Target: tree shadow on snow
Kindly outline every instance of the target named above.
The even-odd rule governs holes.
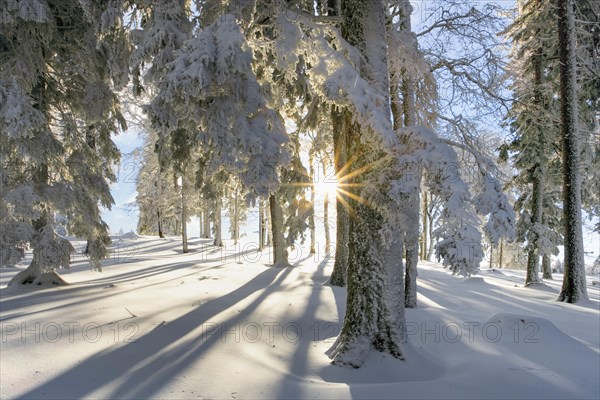
[[[199,327],[206,323],[210,323],[211,319],[257,291],[262,290],[259,296],[226,323],[232,326],[245,318],[271,294],[279,290],[280,285],[290,272],[291,268],[281,269],[269,268],[232,292],[207,302],[178,318],[147,333],[134,343],[129,343],[115,349],[108,349],[82,361],[72,368],[20,396],[22,399],[46,397],[58,397],[81,398],[87,396],[109,384],[119,383],[109,396],[111,398],[146,398],[156,393],[164,386],[198,360],[220,340],[220,335],[206,336]]]

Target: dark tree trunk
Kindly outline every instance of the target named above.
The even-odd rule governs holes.
[[[349,253],[348,247],[349,237],[349,222],[348,205],[345,204],[347,196],[342,192],[348,188],[344,186],[344,175],[348,174],[345,170],[347,161],[347,130],[342,126],[344,123],[344,113],[350,113],[346,110],[339,110],[335,107],[331,108],[331,120],[333,128],[334,154],[334,167],[339,189],[336,198],[336,244],[334,265],[330,280],[331,285],[343,287],[346,286],[347,280],[348,259]],[[340,0],[327,0],[328,16],[340,16]]]
[[[311,154],[309,157],[309,172],[311,184],[310,189],[310,200],[313,211],[309,217],[310,241],[310,254],[316,254],[316,237],[315,214],[314,212],[315,208],[315,173],[314,156]]]
[[[336,175],[338,182],[339,192],[336,198],[336,245],[334,265],[330,280],[331,285],[345,287],[347,282],[349,227],[349,219],[347,197],[344,193],[348,188],[345,184],[344,176],[349,172],[345,170],[347,161],[347,128],[350,127],[351,115],[348,111],[341,112],[334,108],[331,110],[331,116],[333,128],[334,144],[334,164]]]
[[[182,253],[189,253],[188,245],[187,234],[187,223],[186,196],[185,198],[186,191],[185,178],[182,174],[181,179],[181,209],[182,243]]]
[[[563,184],[564,258],[564,277],[561,291],[557,300],[572,303],[588,298],[587,293],[583,249],[581,203],[581,178],[579,168],[580,146],[577,128],[578,120],[578,100],[576,74],[576,56],[575,27],[573,7],[573,0],[558,0],[558,21],[561,103],[561,125],[563,168],[564,179]]]
[[[276,266],[287,266],[289,265],[284,232],[284,220],[282,208],[277,199],[275,194],[271,194],[269,198],[271,217],[271,222],[273,242],[273,251],[274,257],[273,264]]]
[[[331,253],[331,242],[329,220],[329,194],[326,190],[324,198],[324,222],[325,244],[325,254],[328,255]],[[327,177],[327,168],[326,163],[324,158],[322,158],[322,163],[323,173],[324,177]]]
[[[165,237],[162,226],[162,220],[160,210],[157,210],[157,214],[158,230],[158,234],[160,238],[165,238]]]
[[[265,219],[265,211],[264,204],[262,199],[259,199],[259,251],[262,251],[265,246],[265,236],[266,232]]]
[[[421,260],[427,260],[427,254],[428,232],[428,206],[427,193],[423,191],[423,201],[422,220],[422,224],[423,230],[422,235],[421,256]]]
[[[545,253],[542,257],[542,263],[543,279],[551,280],[553,279],[552,275],[551,260],[550,255],[546,254]]]
[[[211,229],[210,212],[208,208],[206,207],[203,212],[204,233],[204,238],[210,238]]]
[[[533,169],[533,175],[531,178],[532,185],[531,208],[531,228],[533,231],[530,236],[530,239],[527,263],[526,286],[535,283],[539,283],[539,262],[540,250],[539,248],[540,238],[536,228],[542,224],[545,171],[545,161],[544,153],[546,150],[544,144],[544,134],[540,126],[538,136],[538,145],[536,149],[536,162]],[[533,55],[534,75],[535,73],[533,86],[534,94],[534,101],[536,109],[541,109],[543,100],[541,95],[542,79],[542,73],[541,56],[537,54]]]

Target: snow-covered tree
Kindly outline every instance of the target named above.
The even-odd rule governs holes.
[[[287,160],[281,145],[287,140],[281,120],[274,111],[268,108],[266,99],[261,95],[261,87],[252,69],[252,54],[233,15],[226,15],[200,31],[184,44],[174,60],[165,66],[167,72],[159,84],[157,96],[147,110],[154,125],[162,134],[164,140],[182,141],[191,148],[202,147],[203,162],[215,169],[221,167],[235,172],[248,192],[249,200],[257,196],[265,196],[277,186],[276,167]],[[255,96],[247,95],[250,89],[258,89]],[[167,151],[166,147],[160,151]]]
[[[149,129],[144,141],[140,158],[141,165],[136,183],[137,196],[136,201],[139,213],[138,230],[139,234],[158,234],[162,239],[168,234],[174,234],[175,221],[179,218],[178,212],[180,197],[173,179],[174,173],[171,168],[161,168],[155,146],[158,139],[156,133]]]
[[[384,151],[385,145],[397,143],[390,123],[387,54],[385,43],[385,7],[382,1],[363,2],[354,0],[341,1],[342,34],[347,41],[358,48],[367,61],[360,64],[360,73],[372,86],[379,98],[372,104],[377,112],[370,118],[376,118],[379,130],[369,131],[370,127],[359,119],[344,118],[343,125],[348,142],[348,152],[354,156],[347,181],[353,186],[349,191],[350,211],[347,307],[342,331],[328,353],[335,364],[359,367],[372,348],[388,353],[397,358],[403,358],[400,343],[404,335],[402,328],[404,319],[402,272],[402,264],[397,259],[390,263],[398,248],[394,243],[393,227],[387,227],[382,213],[387,205],[380,202],[381,198],[376,187],[371,185],[378,172],[376,165]],[[343,90],[351,89],[344,84]]]
[[[493,175],[496,171],[492,153],[488,154],[481,150],[482,134],[473,134],[478,130],[464,127],[466,122],[448,118],[444,113],[453,113],[452,107],[445,105],[447,93],[441,93],[436,78],[452,75],[452,87],[461,96],[474,90],[472,85],[489,86],[489,98],[496,90],[492,82],[487,81],[483,72],[487,68],[479,62],[478,50],[484,52],[494,33],[493,28],[499,26],[493,14],[452,2],[436,19],[432,19],[423,32],[417,34],[412,30],[411,21],[412,6],[409,1],[391,2],[391,22],[388,34],[391,80],[392,109],[395,129],[420,125],[434,129],[446,125],[451,133],[443,141],[466,156],[458,160],[463,172],[476,177],[469,185],[476,195],[474,199],[475,210],[486,219],[484,233],[495,243],[502,237],[513,236],[514,212],[503,192],[502,183]],[[406,249],[405,303],[407,307],[416,307],[416,282],[418,257],[420,192],[424,192],[423,173],[428,180],[426,167],[409,160],[406,169],[407,178],[414,179],[413,193],[407,195],[398,211],[403,214],[406,221],[403,235]],[[454,58],[444,51],[436,52],[436,40],[419,42],[432,31],[441,36],[455,35],[463,43],[468,40],[477,42],[474,50],[465,51],[469,55]],[[421,151],[423,145],[418,132],[400,133],[401,139],[411,151]],[[429,227],[427,221],[428,210],[424,210],[423,234]],[[496,76],[498,66],[492,62],[490,76]],[[461,33],[455,26],[469,26],[468,32]],[[465,159],[471,160],[472,171],[466,168]],[[470,218],[466,224],[476,223],[477,219]],[[477,243],[476,235],[472,231],[470,236]],[[440,255],[450,256],[451,252],[441,252]],[[473,118],[478,117],[477,112],[471,111]],[[465,100],[465,109],[472,108]],[[478,257],[472,257],[471,261],[477,263]],[[447,217],[444,223],[451,224]],[[479,229],[475,224],[472,229]],[[446,71],[445,75],[438,70]],[[455,215],[456,210],[449,213]],[[470,195],[464,199],[471,199]]]
[[[556,111],[552,80],[548,75],[548,64],[556,58],[557,49],[553,40],[556,30],[555,19],[552,8],[552,2],[548,0],[519,1],[519,14],[508,31],[513,41],[512,67],[514,79],[513,88],[515,96],[509,115],[515,136],[509,147],[514,153],[514,165],[522,172],[513,179],[513,185],[523,185],[523,196],[517,203],[519,210],[520,239],[526,241],[528,250],[526,285],[539,282],[538,270],[540,257],[550,254],[548,246],[543,246],[544,242],[554,242],[552,230],[543,223],[542,215],[549,215],[555,208],[543,200],[557,181],[548,166],[557,156],[554,146],[559,139],[554,116]],[[550,207],[544,208],[545,202]]]
[[[11,283],[44,282],[43,274],[50,273],[50,281],[61,283],[51,270],[68,266],[73,249],[69,242],[55,234],[52,228],[54,211],[67,218],[69,233],[88,239],[87,252],[94,266],[100,270],[100,260],[108,255],[109,237],[107,227],[100,217],[99,205],[109,207],[113,203],[108,184],[114,177],[111,166],[120,157],[110,135],[125,127],[115,92],[127,82],[128,37],[120,17],[122,12],[120,3],[60,2],[39,0],[24,2],[2,1],[2,17],[0,21],[3,52],[0,83],[0,125],[2,164],[10,175],[3,183],[0,199],[0,230],[6,245],[12,248],[24,242],[32,243],[34,258],[29,267],[14,277]]]

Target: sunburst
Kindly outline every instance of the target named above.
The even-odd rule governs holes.
[[[356,182],[360,176],[377,168],[378,160],[357,168],[353,168],[356,157],[351,157],[335,176],[319,179],[312,183],[308,182],[298,182],[285,184],[289,186],[308,188],[313,187],[316,192],[325,195],[330,199],[337,199],[348,212],[353,212],[352,201],[360,204],[369,205],[369,201],[360,195],[360,190],[365,184],[361,182]],[[309,182],[311,178],[307,176]]]

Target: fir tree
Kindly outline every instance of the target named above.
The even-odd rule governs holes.
[[[3,2],[0,42],[3,48],[0,84],[0,125],[2,164],[10,167],[11,178],[3,181],[0,211],[2,218],[0,232],[11,249],[23,242],[31,243],[34,255],[31,265],[12,279],[11,284],[43,281],[41,275],[62,267],[68,268],[73,247],[53,231],[53,214],[58,212],[67,218],[69,233],[88,239],[88,255],[95,268],[100,269],[100,260],[108,255],[109,237],[107,227],[100,217],[99,203],[107,208],[113,203],[108,184],[114,177],[111,165],[118,160],[119,154],[110,136],[125,127],[115,92],[127,82],[127,75],[128,37],[122,26],[120,3],[104,5],[82,2],[32,1],[29,7],[21,7],[15,2]],[[61,283],[59,278],[52,278],[54,283]]]

